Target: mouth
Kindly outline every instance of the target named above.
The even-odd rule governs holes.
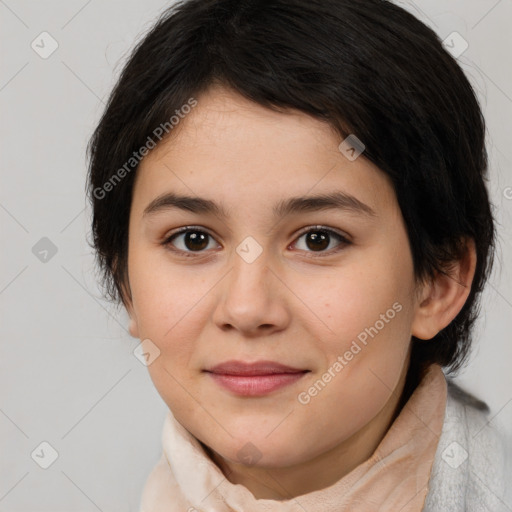
[[[204,371],[213,379],[213,381],[223,388],[238,396],[262,396],[292,384],[303,378],[310,370],[297,368],[270,361],[261,361],[250,363],[239,361],[227,361]]]

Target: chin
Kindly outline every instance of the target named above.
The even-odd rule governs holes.
[[[242,437],[225,439],[225,443],[204,443],[224,459],[236,464],[240,464],[251,467],[255,467],[271,469],[280,468],[294,465],[302,462],[309,457],[305,454],[297,451],[297,447],[301,445],[301,440],[292,440],[288,437],[276,437],[271,441],[263,436],[253,436],[247,434]]]

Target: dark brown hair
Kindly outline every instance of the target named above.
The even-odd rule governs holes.
[[[90,160],[88,190],[93,209],[93,241],[108,298],[124,301],[129,290],[127,271],[128,223],[136,165],[125,167],[131,156],[148,141],[149,136],[193,96],[198,97],[214,83],[223,84],[256,103],[273,110],[296,109],[328,122],[343,138],[354,133],[366,146],[364,155],[391,178],[407,229],[417,280],[424,280],[449,269],[449,263],[460,258],[465,250],[462,240],[468,236],[476,242],[477,266],[469,297],[458,316],[431,340],[413,340],[410,373],[418,381],[422,371],[433,361],[455,372],[469,353],[472,326],[478,314],[478,298],[492,266],[495,231],[486,185],[487,155],[485,145],[485,123],[475,94],[466,76],[434,32],[405,10],[385,0],[188,0],[177,3],[166,10],[132,52],[109,99],[103,115],[89,143],[88,153]]]

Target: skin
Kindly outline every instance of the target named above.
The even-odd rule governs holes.
[[[212,87],[198,99],[198,104],[142,162],[136,176],[129,223],[128,282],[130,297],[124,300],[131,319],[130,332],[136,338],[152,340],[161,353],[148,367],[154,385],[178,421],[208,448],[210,455],[231,482],[244,484],[257,498],[276,499],[290,498],[331,485],[371,456],[395,417],[408,366],[411,335],[428,340],[453,319],[465,303],[474,271],[475,257],[471,242],[465,259],[454,264],[455,279],[439,276],[429,283],[416,283],[407,233],[391,182],[386,175],[362,155],[352,162],[337,149],[341,139],[328,124],[297,111],[273,112],[220,87]],[[297,382],[262,397],[239,397],[220,387],[203,369],[230,359],[249,361],[270,360],[310,371]],[[271,210],[279,201],[294,196],[308,196],[336,191],[351,194],[374,210],[375,216],[340,208],[296,213],[275,219]],[[298,394],[307,390],[344,354],[362,331],[371,326],[397,302],[402,308],[308,404],[298,402]],[[143,212],[153,200],[167,191],[215,200],[229,212],[226,219],[169,207],[145,216]],[[193,225],[210,234],[203,250],[186,244],[184,234],[165,244],[165,240],[180,227]],[[316,251],[301,229],[318,234],[317,225],[342,233],[350,243],[343,243],[332,233],[327,248]],[[248,235],[256,240],[263,252],[249,264],[235,250]],[[256,447],[259,458],[254,465],[244,465],[236,453],[249,442]]]

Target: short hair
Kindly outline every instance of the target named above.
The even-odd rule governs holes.
[[[107,298],[119,302],[130,297],[127,272],[128,230],[133,184],[138,162],[125,165],[159,126],[164,126],[183,105],[218,83],[255,103],[280,113],[292,108],[329,123],[343,139],[353,134],[365,144],[364,155],[390,177],[405,222],[416,276],[418,282],[449,271],[450,265],[465,253],[465,237],[475,240],[477,260],[476,270],[467,302],[451,323],[430,340],[412,339],[411,368],[422,371],[435,362],[454,371],[460,368],[470,351],[472,326],[479,312],[479,295],[489,275],[493,260],[495,229],[486,185],[488,160],[485,145],[485,123],[475,92],[454,57],[450,55],[435,32],[402,8],[382,0],[184,0],[165,10],[129,56],[88,145],[89,166],[88,191],[93,210],[92,229],[94,247]]]

